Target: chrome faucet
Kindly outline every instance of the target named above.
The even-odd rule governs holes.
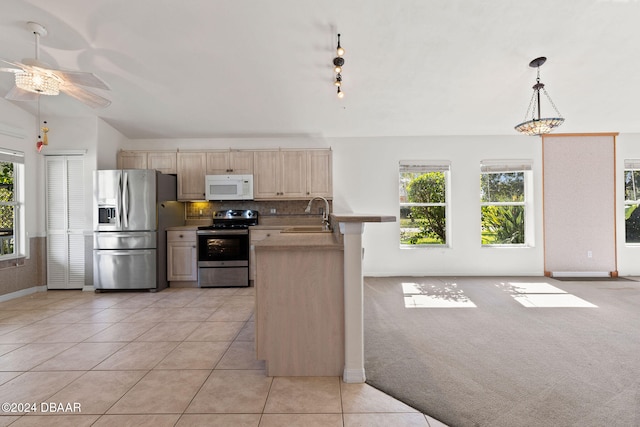
[[[309,201],[309,202],[304,212],[306,213],[310,213],[311,212],[311,208],[313,201],[317,199],[319,200],[323,200],[325,203],[325,208],[322,215],[323,215],[323,222],[327,227],[329,224],[329,202],[323,197],[318,196],[313,198]]]

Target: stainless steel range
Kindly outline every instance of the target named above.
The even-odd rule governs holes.
[[[252,210],[227,210],[213,212],[213,225],[205,227],[199,227],[197,231],[198,245],[198,282],[200,287],[240,287],[249,286],[249,226],[258,224],[258,211]]]

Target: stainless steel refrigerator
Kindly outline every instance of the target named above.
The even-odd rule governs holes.
[[[153,170],[96,170],[94,174],[94,195],[93,282],[95,290],[138,289],[161,290],[168,286],[166,275],[166,227],[184,224],[184,205],[176,200],[176,177],[172,175],[165,175]]]

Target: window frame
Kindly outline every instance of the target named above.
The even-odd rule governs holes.
[[[445,233],[445,243],[405,244],[399,239],[399,245],[401,249],[406,249],[451,248],[451,217],[450,213],[451,187],[450,183],[451,167],[451,161],[447,160],[401,160],[399,163],[398,177],[399,181],[399,193],[398,197],[399,209],[424,206],[425,207],[444,207]],[[410,173],[412,172],[417,173],[444,172],[444,184],[445,202],[440,202],[417,203],[411,202],[402,202],[401,186],[402,173]],[[402,231],[401,221],[398,221],[399,227],[399,238]],[[400,220],[402,215],[399,215]]]
[[[623,194],[624,192],[623,210],[625,229],[624,237],[625,245],[630,246],[640,246],[640,242],[627,242],[626,227],[626,214],[627,206],[631,206],[635,205],[638,207],[636,209],[640,207],[640,189],[637,190],[637,196],[636,200],[631,200],[627,199],[626,188],[626,173],[630,171],[632,173],[635,171],[640,172],[640,159],[624,159],[623,180]]]
[[[523,201],[509,202],[483,202],[481,191],[479,195],[480,223],[480,243],[483,248],[525,248],[534,246],[533,220],[534,220],[532,201],[533,201],[533,185],[532,181],[533,177],[532,171],[533,161],[528,159],[504,160],[490,160],[482,160],[480,163],[480,173],[479,177],[480,191],[482,190],[482,175],[488,173],[498,174],[499,173],[506,173],[523,172]],[[524,217],[524,243],[482,243],[482,208],[486,206],[522,206]]]
[[[13,248],[13,252],[8,254],[0,254],[0,261],[21,258],[28,256],[26,241],[25,222],[24,195],[24,153],[10,149],[0,148],[0,163],[13,163],[13,200],[6,202],[0,201],[0,206],[9,206],[13,207],[13,237],[14,241]]]

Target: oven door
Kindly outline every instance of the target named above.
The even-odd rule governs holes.
[[[198,260],[199,266],[211,266],[218,262],[236,262],[246,262],[248,266],[249,254],[249,239],[248,230],[244,229],[240,230],[212,230],[202,234],[198,232]]]

